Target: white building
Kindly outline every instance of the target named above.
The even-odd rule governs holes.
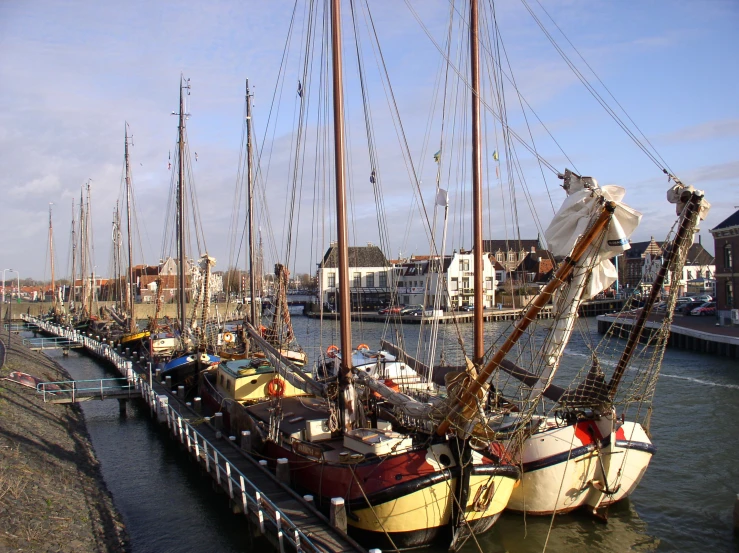
[[[369,245],[361,247],[349,247],[349,273],[352,310],[374,310],[379,307],[389,305],[395,281],[393,269],[378,246]],[[320,298],[324,305],[333,309],[337,308],[338,285],[338,250],[335,242],[332,242],[318,266],[317,276]]]

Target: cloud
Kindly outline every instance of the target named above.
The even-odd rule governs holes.
[[[722,139],[739,135],[739,119],[726,119],[706,122],[684,128],[657,136],[656,139],[666,143],[693,142]]]

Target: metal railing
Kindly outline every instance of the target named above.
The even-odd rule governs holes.
[[[284,551],[288,544],[298,552],[324,553],[324,549],[319,547],[312,541],[271,501],[235,466],[219,452],[217,448],[199,432],[168,403],[166,409],[167,424],[174,435],[186,448],[192,454],[204,463],[208,472],[215,471],[215,477],[218,484],[228,488],[229,497],[234,501],[240,501],[242,509],[247,514],[250,510],[256,515],[261,532],[265,533],[265,522],[271,522],[276,527],[280,553]],[[148,384],[143,381],[143,387],[147,388]]]
[[[42,337],[40,338],[26,338],[22,340],[23,345],[31,349],[55,349],[76,348],[83,347],[80,342],[72,340],[66,337]]]
[[[65,329],[53,323],[44,322],[24,314],[21,318],[28,323],[36,324],[40,329],[68,340],[76,340],[84,347],[94,353],[109,360],[125,378],[99,380],[124,380],[145,399],[151,408],[158,411],[166,405],[166,417],[168,426],[190,453],[204,462],[208,471],[213,467],[218,484],[225,480],[230,498],[235,501],[240,501],[245,513],[255,513],[261,532],[265,533],[265,523],[272,523],[276,528],[280,552],[284,553],[286,545],[291,545],[297,552],[326,553],[327,549],[320,547],[301,530],[235,466],[219,453],[218,449],[199,432],[167,402],[163,406],[158,400],[158,395],[150,384],[138,373],[134,371],[132,363],[109,346],[85,336],[75,330]],[[57,393],[61,390],[49,390],[45,393]],[[61,383],[42,383],[41,386]]]
[[[39,383],[36,388],[38,393],[43,394],[44,401],[47,402],[47,395],[52,399],[57,400],[68,397],[73,402],[82,397],[87,398],[93,397],[97,399],[135,397],[138,393],[138,386],[127,378],[106,378],[104,379],[78,380]]]

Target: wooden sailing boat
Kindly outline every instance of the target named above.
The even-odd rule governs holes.
[[[337,221],[339,330],[341,346],[334,357],[337,368],[336,383],[308,386],[318,397],[305,399],[275,396],[274,400],[244,406],[249,418],[243,421],[254,433],[263,436],[264,455],[269,458],[286,457],[296,468],[293,474],[294,485],[301,490],[312,494],[319,506],[326,509],[332,497],[344,497],[350,512],[349,527],[356,533],[365,534],[375,543],[387,543],[394,548],[426,545],[453,526],[464,526],[471,533],[478,533],[490,527],[504,508],[520,472],[515,466],[488,458],[467,446],[430,433],[429,416],[435,405],[423,404],[389,389],[367,372],[373,365],[385,371],[395,365],[412,373],[410,367],[385,355],[374,355],[362,346],[355,351],[351,342],[347,213],[346,204],[343,94],[339,0],[331,3],[331,28],[333,79],[334,172]],[[392,413],[393,407],[381,407],[373,394],[382,392],[406,413],[408,420],[401,423]],[[276,365],[287,368],[284,374],[300,374],[266,344],[261,344]],[[259,332],[248,326],[249,333],[259,343]],[[364,359],[364,366],[354,366],[355,358]]]
[[[139,350],[144,343],[148,341],[151,333],[148,329],[140,330],[136,322],[136,300],[133,261],[133,237],[132,218],[133,198],[129,148],[128,124],[126,122],[124,136],[125,178],[126,213],[127,255],[126,288],[124,296],[126,311],[126,319],[122,321],[125,326],[124,332],[120,339],[121,347],[133,350]]]
[[[179,99],[178,152],[177,160],[176,211],[175,221],[177,258],[177,291],[176,295],[178,310],[177,320],[173,328],[159,329],[157,320],[153,321],[154,328],[150,338],[150,350],[153,360],[162,364],[162,376],[171,376],[174,384],[195,384],[194,375],[198,373],[202,364],[206,366],[219,362],[219,357],[204,352],[210,300],[209,275],[215,260],[206,253],[201,257],[199,265],[201,278],[193,299],[193,317],[188,321],[187,304],[187,281],[186,276],[189,271],[186,256],[186,205],[185,158],[186,154],[185,137],[185,123],[186,119],[184,95],[186,90],[189,96],[190,83],[181,76]],[[202,306],[201,315],[199,321],[196,310]]]

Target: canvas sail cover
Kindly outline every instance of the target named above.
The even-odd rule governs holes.
[[[603,200],[615,202],[616,208],[604,240],[598,244],[598,251],[593,253],[592,268],[588,282],[582,296],[582,300],[591,298],[607,288],[617,279],[617,272],[610,259],[630,248],[629,238],[640,222],[642,214],[622,202],[626,190],[620,186],[610,185],[599,187],[596,180],[590,177],[582,177],[566,170],[564,177],[565,182],[564,187],[568,195],[545,232],[545,237],[549,248],[555,257],[569,256],[579,238],[587,229]]]

